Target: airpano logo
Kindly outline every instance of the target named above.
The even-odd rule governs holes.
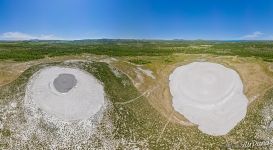
[[[269,140],[271,141],[256,141],[246,142],[242,144],[242,147],[245,148],[250,148],[259,147],[270,146],[271,145],[272,147],[273,143],[273,140]]]
[[[231,149],[251,149],[261,147],[259,148],[265,147],[269,147],[273,146],[273,138],[272,140],[266,141],[248,141],[238,144],[228,144],[227,143],[226,148]]]

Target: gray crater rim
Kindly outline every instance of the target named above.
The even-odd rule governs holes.
[[[59,74],[57,78],[54,79],[53,84],[56,90],[61,93],[68,93],[71,89],[75,87],[77,83],[77,81],[74,75],[72,74],[62,73],[64,74]]]

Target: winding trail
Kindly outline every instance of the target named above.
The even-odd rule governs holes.
[[[125,102],[116,102],[115,104],[123,105],[131,103],[135,101],[136,100],[137,100],[142,97],[148,93],[152,92],[153,91],[157,88],[159,87],[157,85],[156,87],[149,89],[144,92],[139,96],[130,100],[129,100]]]
[[[161,131],[157,140],[156,139],[156,143],[158,143],[162,136],[162,135],[164,132],[167,126],[170,122],[172,116],[174,112],[173,110],[172,113],[169,115],[168,120]]]

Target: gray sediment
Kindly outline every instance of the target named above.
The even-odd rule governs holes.
[[[69,92],[72,88],[76,86],[77,82],[77,81],[74,75],[70,74],[59,74],[59,75],[53,82],[53,84],[55,88],[58,92],[65,93]]]

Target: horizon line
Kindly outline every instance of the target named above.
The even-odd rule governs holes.
[[[223,40],[213,39],[176,39],[172,39],[148,38],[84,38],[82,39],[47,39],[49,40],[42,39],[38,39],[20,40],[7,40],[3,39],[3,40],[0,39],[1,42],[15,42],[34,41],[32,42],[37,41],[79,41],[96,40],[124,40],[147,41],[273,41],[272,39],[258,39],[252,40],[234,39]]]

